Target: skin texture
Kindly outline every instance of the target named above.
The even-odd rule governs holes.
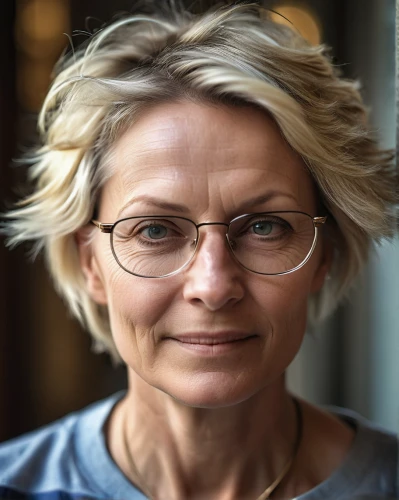
[[[195,259],[177,275],[161,279],[145,279],[128,274],[118,266],[111,252],[108,235],[97,232],[89,245],[85,243],[84,229],[78,237],[82,267],[92,299],[108,306],[115,343],[128,368],[129,393],[114,411],[108,423],[107,435],[110,452],[127,477],[154,497],[183,498],[256,498],[282,469],[293,448],[297,431],[293,403],[284,386],[284,373],[299,349],[305,331],[308,296],[322,287],[329,265],[329,253],[320,240],[309,262],[296,272],[282,276],[264,276],[249,272],[236,263],[227,247],[223,225],[200,228],[200,244]],[[285,142],[274,122],[261,111],[251,108],[236,108],[182,102],[159,105],[146,113],[115,143],[113,175],[103,188],[98,219],[109,223],[128,216],[158,214],[184,216],[198,223],[211,221],[226,222],[244,213],[295,209],[318,217],[316,189],[302,161]],[[328,476],[344,456],[353,435],[344,425],[314,409],[305,408],[317,431],[306,436],[308,444],[323,439],[326,446],[331,435],[331,460],[326,459],[327,467],[315,474],[297,467],[278,493],[292,495],[310,488]],[[184,345],[177,338],[185,333],[198,338],[204,333],[217,335],[226,332],[243,333],[251,337],[241,342],[200,352],[192,345]],[[261,202],[253,200],[262,196],[269,198]],[[179,207],[163,206],[178,203]]]

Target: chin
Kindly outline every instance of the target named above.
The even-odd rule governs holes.
[[[213,409],[222,408],[237,405],[249,399],[263,388],[261,384],[250,380],[245,380],[235,374],[219,372],[212,372],[192,375],[188,377],[182,377],[169,383],[165,380],[157,388],[172,398],[179,403],[189,407]]]

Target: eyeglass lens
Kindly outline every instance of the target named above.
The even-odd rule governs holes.
[[[298,212],[273,212],[275,213],[252,214],[239,217],[230,222],[228,233],[228,241],[235,258],[246,268],[257,273],[266,274],[280,274],[290,271],[304,262],[312,248],[315,236],[315,230],[312,218],[306,214]],[[186,265],[194,257],[199,235],[195,223],[185,218],[165,216],[167,217],[138,217],[121,220],[115,226],[111,236],[111,242],[114,254],[119,264],[128,272],[145,277],[161,277],[175,272]]]

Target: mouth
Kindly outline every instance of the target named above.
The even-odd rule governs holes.
[[[252,343],[252,341],[259,337],[257,335],[240,332],[224,332],[214,333],[203,332],[199,333],[194,333],[179,335],[172,337],[167,337],[164,339],[173,342],[180,347],[200,354],[211,355],[219,355],[223,353],[240,349],[246,344]]]
[[[236,335],[232,334],[228,335],[214,335],[209,336],[196,334],[198,335],[188,336],[174,337],[174,339],[182,343],[187,344],[210,345],[215,345],[243,341],[256,336],[254,335]]]

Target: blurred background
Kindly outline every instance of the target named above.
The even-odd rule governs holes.
[[[34,264],[26,258],[26,247],[8,251],[0,239],[0,441],[28,431],[126,386],[124,369],[114,368],[107,356],[92,354],[89,337],[68,314],[64,305],[55,293],[40,258]],[[289,373],[288,380],[293,391],[314,402],[350,407],[395,432],[399,431],[399,241],[380,247],[354,290],[326,325],[308,335],[303,347]],[[53,65],[70,42],[68,37],[76,30],[93,31],[118,12],[131,10],[134,0],[7,0],[2,3],[0,19],[0,52],[2,66],[0,76],[0,212],[10,206],[22,192],[26,170],[24,166],[11,166],[11,161],[35,141],[35,119],[49,84]],[[301,0],[271,0],[259,2],[285,17],[312,43],[324,43],[331,47],[335,64],[341,66],[344,76],[361,80],[363,95],[371,110],[371,118],[385,148],[394,148],[396,135],[395,88],[395,0]],[[185,1],[195,11],[217,2]],[[75,35],[74,43],[84,39],[81,35]],[[285,22],[281,16],[275,14],[276,19]]]

